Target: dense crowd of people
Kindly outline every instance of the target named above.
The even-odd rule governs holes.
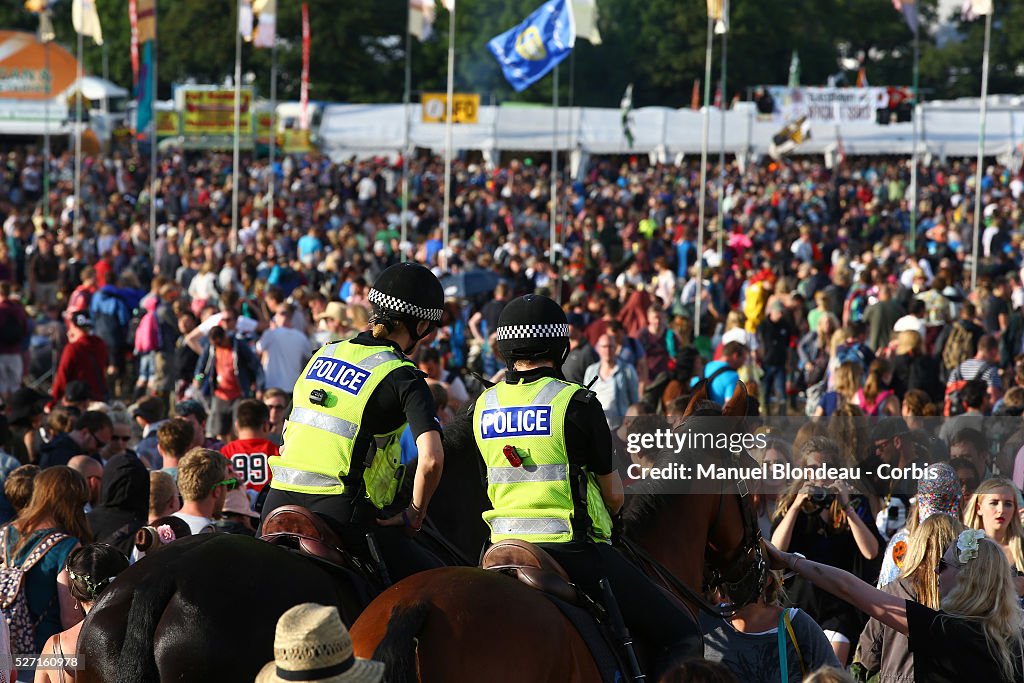
[[[27,652],[72,650],[81,619],[114,573],[145,555],[135,532],[148,529],[150,545],[212,530],[253,535],[297,380],[316,349],[368,329],[369,289],[384,268],[406,259],[425,264],[441,278],[447,297],[442,325],[411,354],[430,387],[442,427],[505,369],[494,336],[505,303],[525,293],[545,293],[561,303],[570,323],[570,351],[561,372],[594,391],[619,447],[640,418],[670,421],[684,412],[693,385],[705,378],[711,400],[724,404],[742,379],[764,415],[825,417],[794,434],[775,434],[756,455],[759,462],[838,466],[872,457],[904,464],[943,461],[936,477],[901,491],[853,490],[832,481],[757,492],[754,505],[774,562],[797,576],[774,575],[760,601],[726,622],[705,623],[706,657],[723,662],[741,680],[797,680],[822,666],[850,666],[896,681],[928,662],[930,680],[944,680],[942,658],[959,654],[999,680],[1019,680],[1024,532],[1024,290],[1020,224],[1024,175],[1005,166],[933,161],[920,167],[917,217],[913,217],[906,160],[860,157],[832,169],[808,159],[727,165],[721,197],[708,185],[709,222],[703,245],[697,239],[699,176],[696,164],[658,165],[641,158],[600,159],[558,186],[558,243],[549,244],[549,167],[524,158],[493,168],[456,161],[448,244],[442,242],[442,164],[435,156],[408,160],[409,205],[401,206],[402,162],[380,159],[335,162],[323,156],[287,157],[273,167],[247,159],[240,175],[238,231],[231,231],[232,177],[229,154],[172,152],[161,158],[156,195],[151,197],[146,163],[120,155],[89,158],[82,173],[81,217],[76,221],[71,154],[50,158],[50,196],[42,197],[42,157],[33,149],[11,150],[0,175],[0,391],[6,409],[0,435],[5,550],[20,564],[45,547],[26,574],[27,611],[35,628]],[[815,563],[827,564],[922,606],[894,619],[865,608],[872,597],[841,595],[802,571]],[[914,629],[939,630],[945,612],[966,635],[945,654],[913,637]],[[789,665],[778,662],[777,628],[790,629]],[[951,590],[940,563],[973,581]],[[407,433],[402,440],[402,460],[416,458],[416,443]],[[981,233],[972,235],[973,202],[983,207]],[[945,555],[962,541],[973,549],[969,559]],[[923,425],[931,417],[948,417],[932,431]],[[147,218],[156,202],[155,243]]]

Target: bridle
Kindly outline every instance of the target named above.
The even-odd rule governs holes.
[[[750,497],[750,491],[745,479],[741,478],[735,483],[736,491],[733,495],[737,497],[743,529],[743,540],[731,563],[725,568],[713,565],[710,561],[705,560],[705,577],[706,587],[712,590],[721,589],[733,602],[721,610],[727,610],[730,616],[742,607],[755,602],[760,598],[767,583],[769,569],[763,553],[761,531],[757,523]],[[726,492],[720,492],[718,513],[708,531],[709,540],[713,535],[722,516]],[[738,457],[733,453],[730,464],[737,464]]]

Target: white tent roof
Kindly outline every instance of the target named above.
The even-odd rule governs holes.
[[[631,147],[624,136],[619,109],[579,108],[558,110],[558,147],[563,150],[576,149],[588,154],[620,154],[659,152],[667,155],[700,153],[703,116],[699,110],[646,107],[631,112],[634,143]],[[407,119],[402,104],[392,105],[330,105],[325,109],[320,130],[321,146],[332,157],[393,153],[405,147]],[[460,150],[507,151],[541,151],[553,148],[553,119],[551,107],[481,106],[477,124],[455,124],[453,134],[454,146]],[[924,103],[920,122],[920,152],[942,156],[970,156],[977,153],[979,121],[978,101]],[[834,150],[840,138],[846,154],[911,154],[914,126],[910,123],[880,125],[874,122],[838,125],[812,124],[811,138],[798,148],[798,153],[819,154]],[[766,154],[773,137],[783,126],[777,121],[761,121],[750,104],[725,112],[725,147],[728,153]],[[985,155],[1004,154],[1024,139],[1024,109],[1005,104],[991,104],[987,113]],[[445,125],[420,123],[420,105],[410,105],[408,139],[413,146],[443,151]],[[723,118],[719,109],[710,109],[710,150],[718,152]]]
[[[112,82],[95,76],[84,76],[81,81],[83,93],[87,99],[95,102],[107,98],[120,98],[129,96],[128,90],[119,86]],[[76,91],[78,87],[77,79],[63,94],[65,96]]]

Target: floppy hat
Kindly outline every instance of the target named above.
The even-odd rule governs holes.
[[[266,664],[256,677],[256,683],[286,683],[292,681],[303,681],[321,683],[377,683],[383,679],[384,663],[354,657],[350,635],[340,619],[337,608],[311,603],[303,603],[291,608],[279,618],[275,633],[274,652],[275,660]]]
[[[222,512],[241,515],[260,520],[260,514],[252,510],[248,497],[242,488],[235,488],[227,493]]]

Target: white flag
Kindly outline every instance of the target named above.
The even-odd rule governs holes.
[[[253,6],[253,10],[258,18],[258,23],[255,29],[253,43],[256,48],[272,48],[274,44],[276,29],[276,0],[254,0]]]
[[[238,5],[238,31],[246,42],[252,42],[254,18],[251,0],[239,0]]]
[[[72,21],[74,29],[83,36],[92,38],[97,45],[103,45],[102,32],[100,22],[95,5],[94,0],[73,0],[72,5]]]
[[[409,0],[408,27],[410,34],[422,41],[428,40],[431,36],[433,31],[433,26],[436,16],[436,0]]]
[[[588,41],[594,45],[601,45],[602,39],[597,24],[599,15],[596,0],[573,0],[572,4],[572,8],[576,25],[577,37]]]
[[[962,21],[973,21],[979,17],[988,15],[993,13],[993,4],[992,0],[965,0],[962,10]]]
[[[442,5],[450,12],[455,12],[455,4],[456,0],[441,0]]]

